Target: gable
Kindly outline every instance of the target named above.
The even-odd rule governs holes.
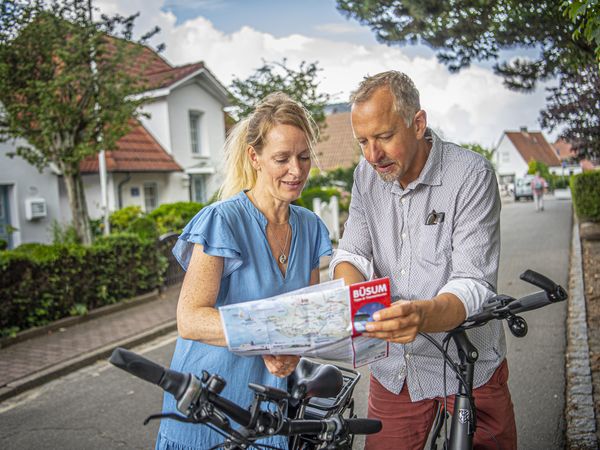
[[[359,147],[354,137],[351,125],[350,112],[342,112],[340,113],[334,113],[326,116],[326,126],[321,132],[321,138],[316,147],[315,152],[322,170],[327,171],[339,168],[349,168],[356,164],[360,160],[361,152]]]

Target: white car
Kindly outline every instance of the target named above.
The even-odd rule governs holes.
[[[518,178],[515,180],[514,191],[514,198],[516,202],[522,198],[533,200],[533,192],[531,187],[531,183],[534,177],[533,175],[526,175],[522,178]]]

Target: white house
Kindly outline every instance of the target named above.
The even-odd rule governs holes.
[[[541,132],[531,132],[524,128],[519,131],[505,131],[500,139],[495,151],[496,163],[496,168],[500,184],[503,185],[514,183],[515,179],[523,176],[527,173],[529,161],[534,160],[546,164],[552,172],[560,170],[562,166],[556,151],[547,141]]]
[[[131,122],[131,131],[119,140],[117,150],[106,152],[108,209],[112,211],[131,205],[139,205],[147,213],[162,203],[189,201],[206,202],[219,187],[225,137],[225,118],[223,110],[229,104],[227,90],[201,62],[175,67],[145,46],[138,62],[132,63],[132,72],[144,66],[144,75],[152,89],[143,94],[151,99],[142,109],[151,115]],[[66,223],[72,220],[64,183],[59,173],[48,169],[40,173],[20,157],[8,158],[5,154],[15,150],[15,144],[0,144],[0,239],[9,242],[9,249],[25,242],[51,242],[53,222]],[[100,185],[97,157],[91,157],[81,163],[89,214],[92,219],[102,217]],[[41,209],[44,205],[44,210],[31,215],[31,208]]]

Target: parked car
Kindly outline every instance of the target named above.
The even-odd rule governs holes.
[[[516,202],[522,198],[533,200],[533,192],[531,187],[531,183],[534,177],[533,175],[527,175],[519,179],[518,177],[515,181],[514,190],[514,198]]]

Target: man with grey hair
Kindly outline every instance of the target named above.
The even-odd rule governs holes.
[[[495,174],[489,162],[478,154],[442,140],[427,127],[427,116],[420,106],[418,91],[408,76],[395,70],[365,78],[352,96],[352,129],[364,155],[355,172],[349,216],[343,236],[330,264],[330,276],[352,283],[372,278],[389,277],[393,297],[399,299],[390,307],[376,313],[374,322],[368,323],[366,335],[390,341],[390,356],[372,364],[369,398],[369,416],[383,420],[383,431],[366,439],[366,449],[422,449],[435,416],[436,400],[448,395],[449,410],[453,408],[453,395],[458,392],[458,381],[452,373],[448,373],[444,383],[444,360],[439,350],[417,333],[440,333],[454,328],[479,309],[484,301],[495,293],[500,247],[500,201]],[[480,352],[474,375],[474,396],[477,409],[477,429],[474,439],[474,448],[491,448],[516,449],[516,431],[513,408],[507,384],[506,344],[501,322],[493,321],[485,326],[469,331],[469,337]],[[432,334],[439,342],[444,334]],[[457,354],[452,343],[449,354]]]

